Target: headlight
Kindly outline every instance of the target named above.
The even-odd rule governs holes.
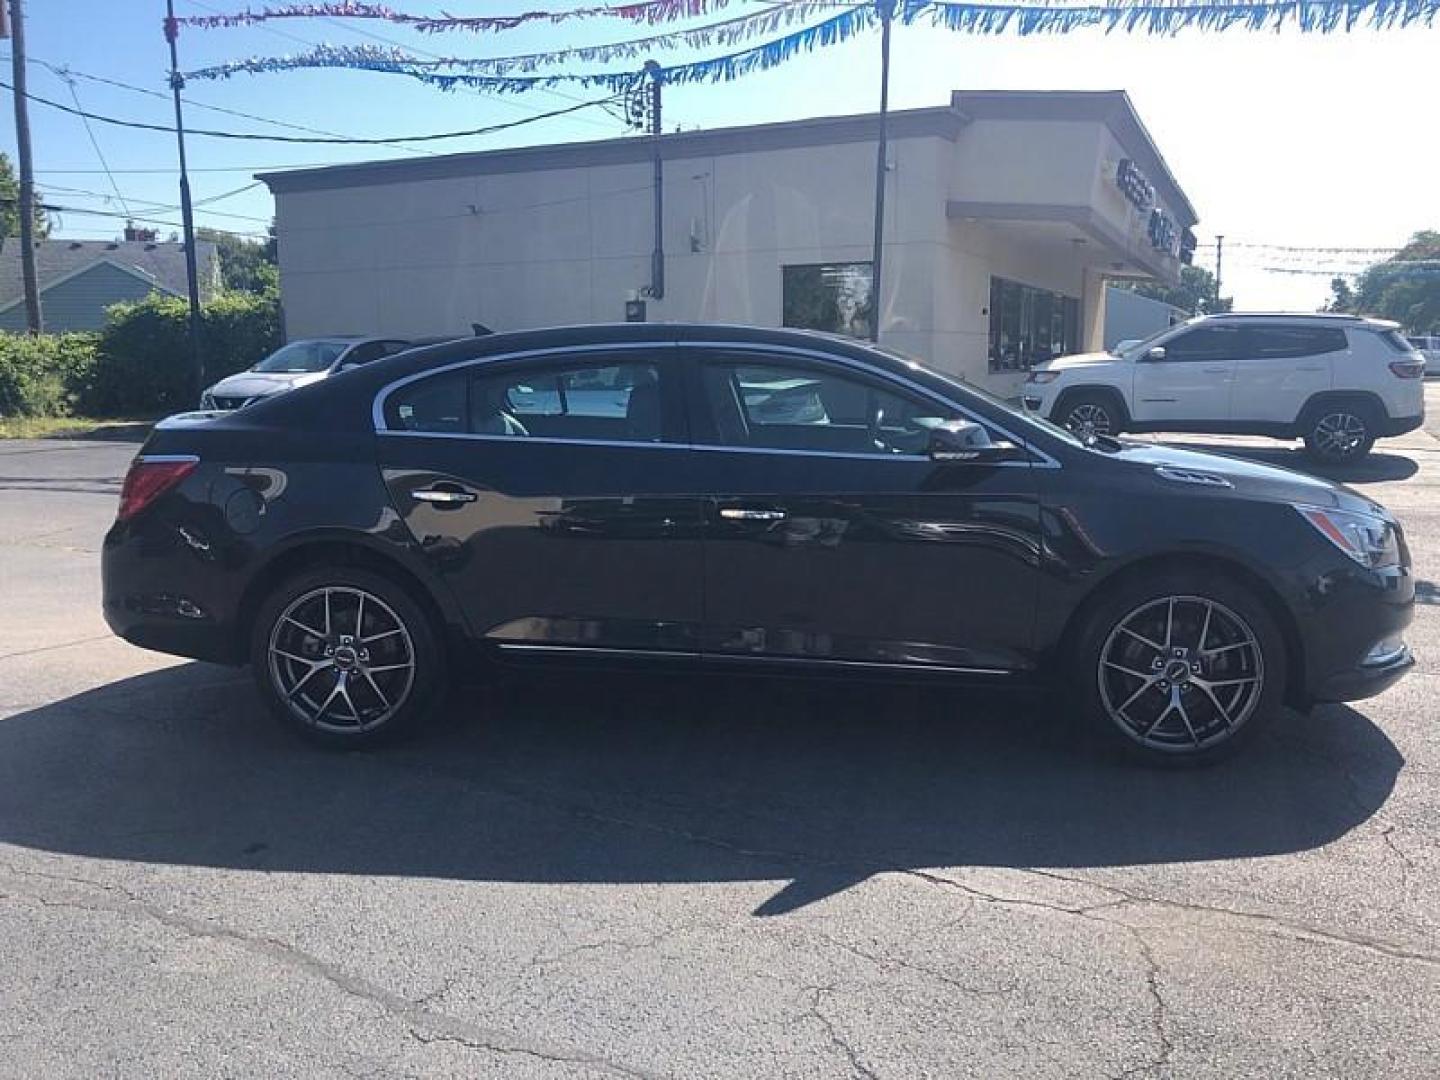
[[[1026,380],[1028,383],[1041,384],[1046,384],[1052,382],[1060,377],[1061,372],[1056,370],[1035,370],[1030,372]]]
[[[1362,566],[1373,569],[1395,566],[1400,562],[1399,542],[1396,528],[1387,521],[1371,515],[1305,506],[1296,506],[1296,511],[1338,548]]]

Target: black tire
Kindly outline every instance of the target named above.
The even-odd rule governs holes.
[[[251,632],[250,661],[257,687],[273,714],[285,726],[309,742],[333,748],[359,749],[409,736],[422,727],[445,684],[445,650],[428,614],[405,589],[381,574],[359,568],[336,567],[307,571],[284,581],[260,604]]]
[[[1069,430],[1078,437],[1084,439],[1091,435],[1117,435],[1123,430],[1124,414],[1113,398],[1103,393],[1080,392],[1069,396],[1062,401],[1060,409],[1056,410],[1056,422]]]
[[[1105,591],[1087,615],[1069,662],[1069,681],[1090,733],[1105,746],[1151,766],[1186,767],[1214,764],[1241,749],[1282,708],[1287,676],[1287,659],[1283,638],[1271,614],[1252,592],[1215,570],[1173,570],[1137,573]],[[1205,651],[1197,653],[1202,632]]]
[[[1350,464],[1363,460],[1373,447],[1377,434],[1377,424],[1372,407],[1361,403],[1344,401],[1321,406],[1313,410],[1304,426],[1303,437],[1307,451],[1312,458],[1326,464]]]

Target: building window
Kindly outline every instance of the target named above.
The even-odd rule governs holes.
[[[873,269],[870,262],[786,266],[782,268],[783,304],[782,324],[787,327],[844,334],[863,339],[869,337],[874,311],[872,291]]]
[[[1077,351],[1079,342],[1080,304],[1079,299],[992,276],[989,311],[989,370],[993,373],[1029,370],[1033,365]]]

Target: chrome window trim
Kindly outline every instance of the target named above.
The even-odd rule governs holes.
[[[1009,462],[989,463],[989,467],[1060,468],[1059,462],[1028,440],[1016,435],[1002,425],[977,414],[972,410],[936,391],[879,367],[835,353],[789,345],[758,342],[683,341],[675,343],[678,349],[714,349],[763,353],[779,353],[833,363],[866,373],[882,381],[887,381],[955,410],[976,423],[999,432],[1041,460],[1030,462]],[[793,451],[701,445],[697,444],[696,449],[726,449],[768,453],[816,453],[825,456],[857,457],[867,459],[929,460],[928,455],[896,455],[832,454],[828,452]]]
[[[417,381],[475,365],[548,356],[585,353],[632,351],[639,349],[674,349],[676,343],[669,341],[653,342],[610,343],[553,347],[470,357],[438,367],[411,374],[386,385],[377,392],[372,408],[372,422],[376,434],[433,435],[437,433],[403,432],[388,429],[384,415],[384,406],[390,395],[400,388]],[[467,437],[485,437],[466,433],[450,433]],[[614,445],[607,441],[604,445]]]
[[[385,385],[377,393],[372,406],[372,422],[376,435],[434,438],[517,441],[515,436],[452,432],[448,433],[408,431],[387,428],[383,409],[390,395],[411,383],[476,365],[553,356],[659,349],[669,350],[708,349],[789,355],[836,364],[905,388],[909,391],[951,408],[973,421],[1002,434],[1039,460],[989,463],[991,468],[1061,468],[1059,461],[1027,439],[938,392],[873,365],[828,351],[781,344],[741,341],[665,341],[613,342],[549,347],[473,357],[412,374]],[[522,439],[528,443],[670,449],[902,462],[929,461],[928,455],[899,454],[895,455],[741,447],[712,444],[626,441],[539,436]]]
[[[197,463],[201,460],[199,456],[194,454],[140,454],[133,459],[135,463],[155,464],[160,463]]]

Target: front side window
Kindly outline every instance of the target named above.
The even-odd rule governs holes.
[[[1202,362],[1234,359],[1241,354],[1242,338],[1243,331],[1238,327],[1210,326],[1191,329],[1165,342],[1163,346],[1165,350],[1164,360],[1168,362]]]
[[[809,365],[778,363],[755,363],[740,359],[711,361],[704,369],[704,385],[709,409],[722,444],[762,449],[880,455],[926,453],[930,428],[958,415],[953,409],[928,399],[915,397],[864,378]]]
[[[867,262],[786,266],[782,268],[782,323],[785,327],[843,334],[868,340],[874,315],[872,263]]]
[[[624,360],[587,362],[563,361],[481,364],[454,372],[444,373],[396,390],[386,402],[387,424],[401,430],[531,438],[556,438],[630,442],[666,442],[660,371],[655,363]]]

